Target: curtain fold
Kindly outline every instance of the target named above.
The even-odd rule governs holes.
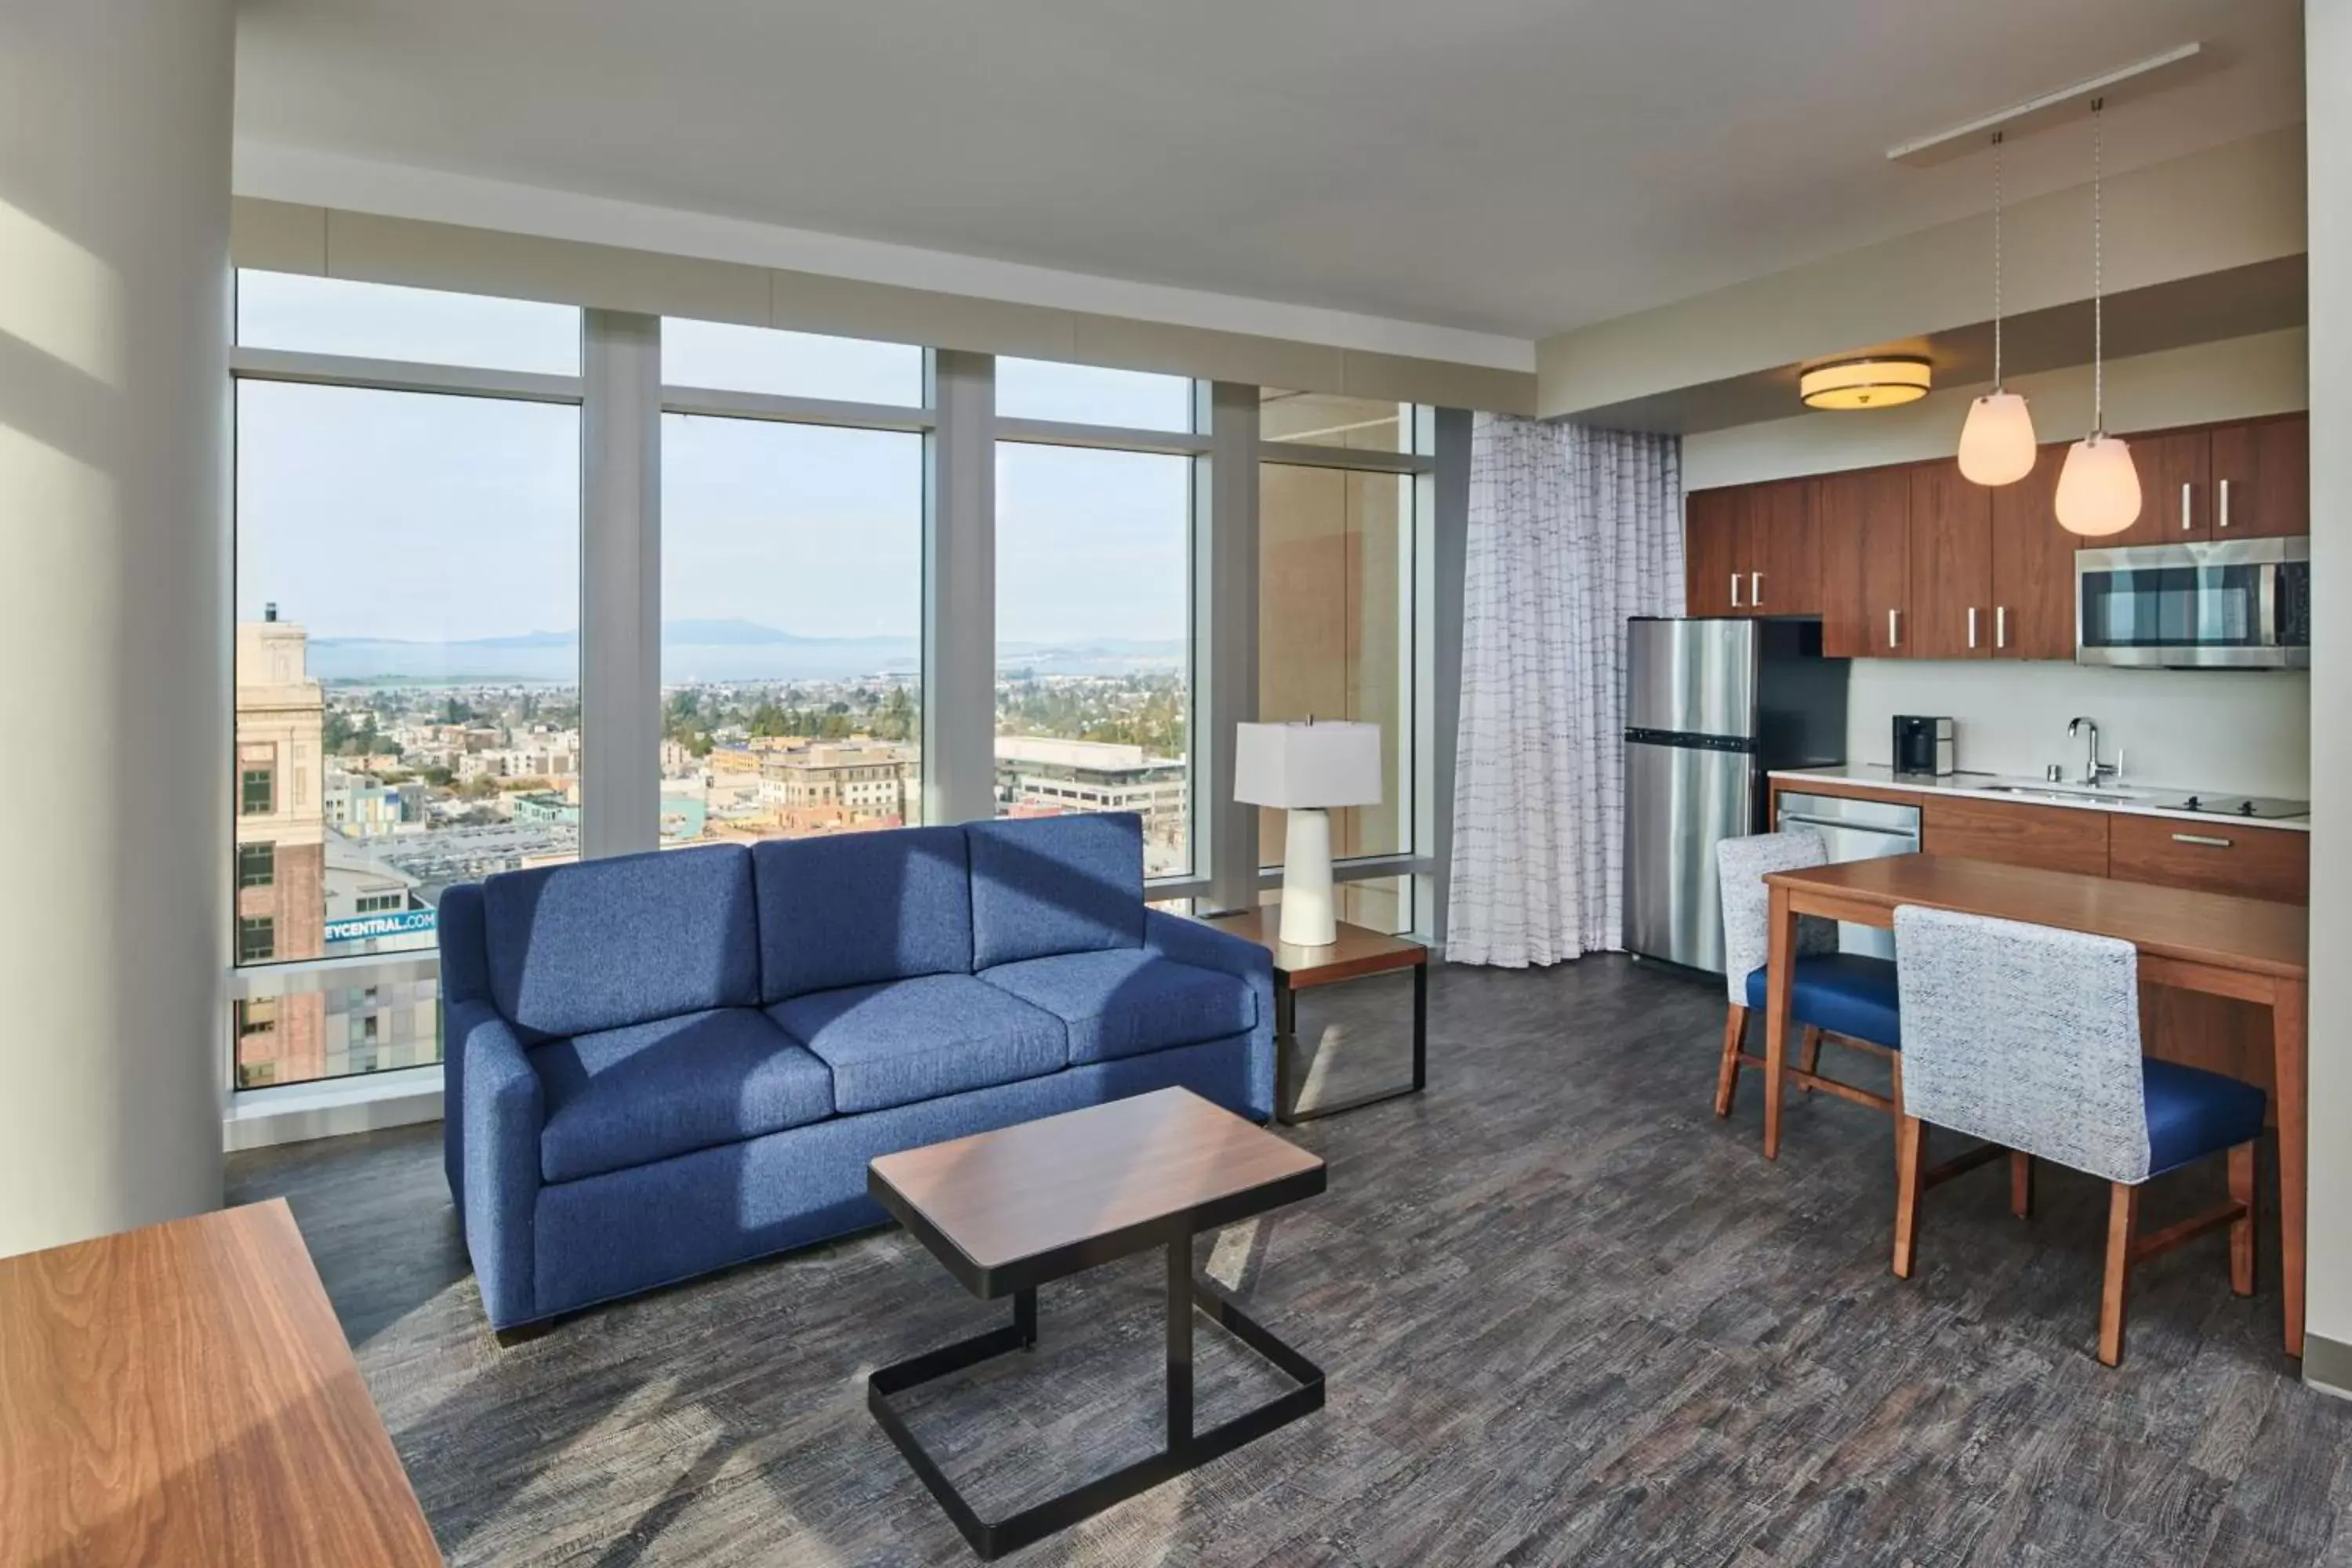
[[[1678,616],[1684,611],[1684,563],[1679,440],[1482,414],[1474,423],[1464,616],[1464,645],[1446,955],[1449,961],[1519,968],[1622,947],[1623,624],[1630,616]]]

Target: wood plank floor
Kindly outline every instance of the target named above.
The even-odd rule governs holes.
[[[2138,1270],[2126,1365],[2110,1373],[2093,1359],[2105,1194],[2088,1179],[2045,1173],[2033,1222],[2013,1221],[1998,1163],[1929,1195],[1916,1279],[1891,1278],[1892,1136],[1884,1118],[1830,1098],[1793,1096],[1781,1161],[1759,1158],[1760,1090],[1751,1074],[1729,1122],[1709,1114],[1722,990],[1610,957],[1532,973],[1446,970],[1433,975],[1431,1091],[1297,1130],[1332,1165],[1327,1195],[1202,1243],[1203,1262],[1330,1375],[1327,1410],[1009,1561],[1034,1564],[2000,1563],[2352,1564],[2352,1407],[2299,1385],[2280,1351],[2273,1226],[2266,1226],[2263,1294],[2231,1298],[2219,1234]],[[864,1411],[864,1373],[994,1321],[901,1233],[881,1232],[592,1312],[511,1352],[490,1339],[449,1210],[436,1126],[259,1152],[232,1161],[232,1198],[288,1194],[442,1546],[454,1563],[877,1565],[970,1561],[961,1540]],[[1159,1435],[1160,1263],[1148,1257],[1044,1291],[1041,1348],[927,1394],[914,1422],[961,1485],[993,1514],[1147,1451]],[[1348,1039],[1327,1088],[1344,1095],[1401,1049],[1410,983],[1396,976],[1306,994],[1301,1027]],[[1198,1334],[1203,1423],[1280,1385],[1206,1326]],[[2218,1195],[2219,1164],[2151,1187],[2154,1224]]]

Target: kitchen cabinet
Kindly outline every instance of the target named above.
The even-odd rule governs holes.
[[[2310,835],[2301,831],[2248,825],[2224,816],[2209,822],[2118,815],[2112,818],[2109,875],[2117,879],[2295,903],[2308,902]]]
[[[2309,534],[2309,416],[2295,414],[2215,427],[2210,432],[2210,473],[2212,489],[2210,537],[2217,541],[2251,537],[2282,537]]]
[[[1745,589],[1744,564],[1748,550],[1749,486],[1692,491],[1685,501],[1686,614],[1692,616],[1721,616],[1738,615],[1744,609]]]
[[[2077,540],[2056,521],[2054,500],[2067,443],[2052,443],[2041,447],[2035,467],[2025,478],[1990,491],[1991,570],[1991,656],[1997,658],[2069,660],[2074,657],[2076,631],[2074,563]]]
[[[1813,495],[1814,480],[1804,479],[1690,492],[1685,504],[1686,613],[1694,616],[1815,615],[1822,609]]]
[[[1815,482],[1814,510],[1824,651],[1829,657],[1898,657],[1906,653],[1905,619],[1909,606],[1909,468],[1895,466],[1826,475]]]
[[[2105,877],[2109,874],[2109,813],[2071,807],[1969,799],[1940,795],[1922,795],[1922,850],[1932,855],[1948,855]]]
[[[1913,466],[1910,472],[1907,655],[1922,658],[1990,658],[1992,642],[1992,562],[1990,491],[1962,478],[1955,459],[1942,459]]]

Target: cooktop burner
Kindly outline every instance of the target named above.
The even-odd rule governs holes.
[[[2166,808],[2253,819],[2279,819],[2306,816],[2310,811],[2309,802],[2273,798],[2191,795],[2179,800],[2165,803]]]

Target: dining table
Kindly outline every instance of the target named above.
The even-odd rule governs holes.
[[[1904,904],[1972,914],[2116,938],[2135,945],[2142,983],[2231,998],[2269,1008],[2280,1173],[2279,1215],[2285,1346],[2290,1356],[2301,1357],[2304,1341],[2307,1158],[2306,1064],[2308,915],[2302,905],[2112,879],[2105,877],[1948,856],[1911,854],[1769,873],[1764,1152],[1768,1160],[1779,1154],[1799,920],[1807,915],[1887,930]]]

